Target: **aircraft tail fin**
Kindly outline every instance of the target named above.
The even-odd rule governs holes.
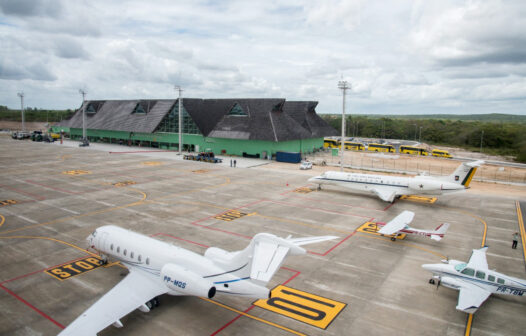
[[[437,227],[433,233],[432,233],[430,238],[437,241],[440,241],[443,237],[447,231],[449,227],[449,224],[447,223],[442,223]]]
[[[460,184],[467,188],[468,188],[471,181],[478,167],[485,162],[481,160],[470,162],[465,163],[461,163],[454,172],[450,175],[444,178],[446,181],[455,183]]]
[[[298,238],[281,238],[271,234],[265,233],[259,233],[253,237],[250,243],[245,249],[235,252],[227,252],[218,248],[211,247],[205,252],[205,256],[227,269],[232,269],[231,273],[242,278],[249,278],[254,282],[261,285],[268,283],[288,255],[298,255],[305,254],[306,250],[300,246],[315,243],[333,239],[338,237],[332,236],[325,236]]]

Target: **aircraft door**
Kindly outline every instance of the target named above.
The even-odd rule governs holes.
[[[107,246],[106,247],[107,243],[108,234],[107,232],[103,232],[99,239],[99,249],[105,251],[106,251],[110,248]]]

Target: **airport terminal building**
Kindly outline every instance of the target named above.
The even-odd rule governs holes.
[[[311,101],[287,101],[283,99],[206,99],[184,98],[182,102],[182,115],[183,151],[210,151],[219,154],[267,158],[279,151],[309,153],[323,147],[323,137],[337,135],[337,131],[318,116],[315,110],[318,103]],[[82,139],[82,111],[86,109],[86,125],[88,139],[92,142],[118,143],[127,145],[144,146],[166,149],[179,149],[179,100],[107,100],[85,101],[81,107],[70,119],[53,126],[54,131],[63,131],[70,134],[71,139]]]

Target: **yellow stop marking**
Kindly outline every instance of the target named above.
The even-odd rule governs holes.
[[[437,198],[435,197],[429,197],[417,195],[402,195],[400,198],[400,199],[415,202],[432,204],[436,202]]]
[[[164,163],[157,161],[145,161],[147,162],[142,162],[143,165],[152,166],[162,165]]]
[[[280,285],[271,290],[271,299],[261,300],[254,301],[254,305],[259,307],[288,317],[325,330],[329,325],[347,305],[347,304],[306,292]]]
[[[113,185],[117,187],[121,187],[129,185],[133,185],[137,183],[135,182],[130,180],[126,180],[128,181],[125,181],[113,183]]]
[[[377,235],[380,236],[390,237],[391,238],[395,236],[396,235],[383,235],[377,232],[381,227],[377,226],[375,222],[367,222],[357,229],[358,233],[359,232]],[[404,239],[406,236],[406,234],[400,234],[395,237],[398,239]]]
[[[307,187],[300,187],[302,188],[298,188],[294,190],[294,192],[301,193],[309,193],[313,191],[313,190]]]
[[[63,171],[62,174],[71,175],[76,175],[91,174],[91,172],[86,170],[72,170],[68,171]]]

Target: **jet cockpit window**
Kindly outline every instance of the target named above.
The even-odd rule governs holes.
[[[470,276],[474,276],[475,272],[475,270],[471,268],[466,268],[460,273]]]
[[[460,272],[465,268],[467,264],[465,263],[462,263],[455,265],[455,270],[459,272]]]
[[[476,272],[476,277],[480,279],[485,279],[485,272],[479,271]]]

